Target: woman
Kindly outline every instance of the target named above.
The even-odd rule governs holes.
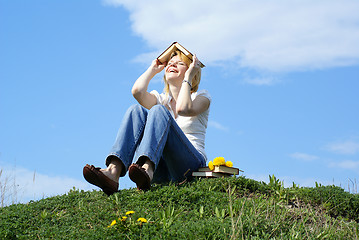
[[[169,181],[181,181],[190,176],[192,172],[206,165],[206,156],[204,150],[204,143],[211,98],[206,90],[197,92],[201,74],[200,62],[195,55],[192,61],[180,51],[174,51],[167,65],[160,63],[156,58],[151,65],[135,82],[132,89],[132,94],[140,105],[132,106],[126,113],[112,149],[106,160],[107,168],[101,169],[87,164],[83,170],[84,177],[88,182],[101,188],[106,194],[110,195],[118,191],[119,178],[125,175],[128,169],[130,179],[134,182],[139,190],[148,190],[151,184]],[[164,80],[165,84],[164,93],[160,94],[156,91],[148,92],[147,88],[151,79],[165,68]]]

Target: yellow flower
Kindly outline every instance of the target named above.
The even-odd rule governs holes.
[[[127,217],[126,216],[122,216],[122,218],[119,218],[119,220],[124,221],[126,221]]]
[[[210,170],[214,170],[214,166],[212,161],[211,160],[208,164],[208,166]]]
[[[147,223],[147,219],[143,218],[138,218],[137,221],[143,223]]]
[[[109,226],[107,227],[110,227],[116,224],[116,220],[113,220]]]
[[[136,212],[132,211],[128,211],[127,210],[126,215],[130,215]]]
[[[231,161],[227,161],[226,163],[225,161],[225,165],[228,167],[233,167],[233,163]]]
[[[217,166],[224,165],[225,165],[225,159],[222,157],[216,157],[213,161],[213,165]]]

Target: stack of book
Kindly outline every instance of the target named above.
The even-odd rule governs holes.
[[[218,166],[214,166],[214,169],[212,170],[209,169],[209,167],[205,167],[199,168],[197,172],[192,172],[192,176],[197,177],[210,177],[214,178],[223,177],[228,177],[239,174],[239,172],[243,172],[243,171],[238,169],[238,168],[223,166],[225,165],[222,165]]]

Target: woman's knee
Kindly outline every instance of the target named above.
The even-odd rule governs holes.
[[[147,110],[142,106],[138,104],[133,104],[135,105],[130,106],[127,111],[128,114],[141,114],[147,112]]]
[[[170,120],[171,114],[167,108],[163,105],[159,105],[159,104],[154,106],[149,110],[148,115],[148,119],[152,119],[154,122],[158,122],[162,120],[164,120],[168,121],[169,118]]]
[[[142,119],[146,119],[148,114],[147,109],[138,104],[135,104],[131,106],[127,109],[125,116],[124,114],[124,119],[135,119],[139,118]]]
[[[164,114],[168,115],[169,111],[168,110],[164,105],[158,104],[156,105],[154,105],[149,111],[149,113],[157,115],[158,114]]]
[[[130,106],[127,111],[132,112],[144,111],[142,110],[145,108],[142,108],[144,107],[138,104],[134,104]]]

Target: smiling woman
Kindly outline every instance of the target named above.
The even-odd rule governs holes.
[[[180,51],[175,51],[171,54],[171,58],[166,67],[164,79],[165,85],[165,93],[169,93],[169,85],[168,81],[172,80],[171,79],[171,73],[177,73],[183,68],[185,68],[185,72],[187,69],[191,62],[191,60],[187,57]],[[191,88],[191,92],[195,92],[198,90],[198,86],[200,82],[201,76],[201,69],[199,68],[192,78],[192,81],[190,82],[183,77],[184,80],[181,82],[185,82],[188,83]],[[200,65],[199,61],[198,63],[197,61],[196,65]],[[174,65],[176,66],[171,66]]]
[[[152,183],[156,183],[172,181],[182,181],[189,178],[192,172],[205,165],[207,159],[204,149],[205,137],[209,113],[209,109],[211,98],[208,92],[204,90],[197,92],[201,74],[200,62],[195,55],[190,59],[180,51],[174,51],[171,55],[168,63],[162,63],[157,59],[153,60],[150,66],[135,82],[132,88],[132,94],[140,105],[131,106],[125,115],[114,144],[110,153],[106,159],[107,168],[103,169],[97,168],[92,165],[86,165],[83,170],[84,177],[88,182],[101,188],[106,194],[110,195],[117,191],[119,178],[124,176],[128,170],[130,179],[135,182],[139,190],[149,190]],[[159,73],[165,68],[164,80],[165,84],[164,93],[159,94],[156,90],[148,92],[148,85],[155,75]]]

